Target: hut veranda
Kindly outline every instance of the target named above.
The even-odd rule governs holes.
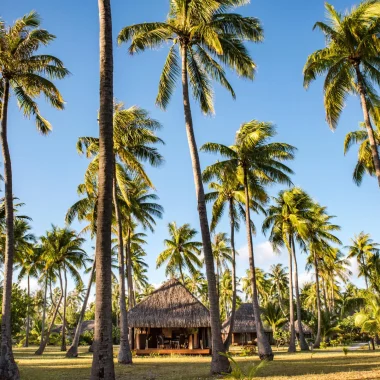
[[[145,355],[153,352],[164,353],[205,354],[209,354],[211,346],[211,335],[209,310],[176,279],[171,279],[154,291],[151,295],[131,309],[128,313],[128,323],[131,330],[132,340],[131,338],[132,349],[135,349],[137,355]]]

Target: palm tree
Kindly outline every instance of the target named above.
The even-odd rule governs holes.
[[[208,143],[203,146],[201,150],[220,154],[226,157],[225,161],[218,162],[208,167],[202,175],[207,182],[222,170],[235,171],[242,180],[245,192],[245,210],[246,230],[249,254],[249,261],[252,281],[253,303],[259,351],[259,355],[262,360],[273,360],[273,353],[264,331],[260,317],[260,311],[257,293],[256,285],[250,212],[251,199],[258,199],[261,203],[265,203],[268,197],[263,188],[264,184],[283,183],[291,183],[289,176],[292,172],[282,161],[293,159],[295,148],[288,144],[269,142],[272,137],[276,135],[276,128],[270,123],[253,120],[248,123],[244,123],[236,134],[235,145],[228,147],[222,144]]]
[[[27,286],[28,304],[27,308],[26,329],[26,333],[24,347],[29,347],[30,318],[30,304],[31,300],[30,289],[30,278],[32,277],[37,278],[43,267],[43,263],[41,260],[41,251],[40,247],[36,246],[32,246],[22,253],[24,255],[20,255],[17,261],[18,262],[17,266],[20,270],[18,278],[20,280],[26,277],[27,279]],[[15,231],[17,228],[15,225]]]
[[[212,243],[212,247],[215,264],[216,270],[217,292],[219,298],[219,288],[220,274],[225,270],[227,270],[232,260],[231,255],[231,248],[227,245],[230,243],[230,239],[228,238],[226,233],[221,232],[214,235],[214,240]]]
[[[313,265],[315,272],[315,276],[317,311],[317,315],[318,321],[316,338],[314,344],[314,348],[319,348],[321,340],[321,331],[322,315],[320,293],[320,284],[319,261],[324,259],[324,256],[329,253],[333,249],[330,244],[331,243],[341,244],[340,240],[332,232],[340,230],[340,226],[330,223],[334,216],[327,215],[326,208],[319,205],[315,201],[311,208],[310,224],[308,226],[308,246],[307,248],[309,252],[308,265],[309,270]]]
[[[270,285],[266,277],[267,274],[260,268],[255,267],[256,286],[259,300],[262,301],[259,303],[263,304],[267,303],[269,294],[269,287]],[[246,301],[252,301],[253,295],[252,286],[252,282],[251,273],[249,269],[246,272],[246,276],[241,278],[242,291],[244,292],[246,297]]]
[[[129,308],[135,306],[133,277],[132,258],[132,250],[131,246],[134,238],[138,238],[139,235],[135,235],[133,231],[137,224],[141,225],[144,230],[149,230],[153,233],[156,222],[155,218],[162,218],[163,212],[164,211],[163,207],[156,202],[159,198],[156,194],[151,192],[149,187],[139,176],[134,176],[128,185],[127,191],[124,192],[122,201],[121,202],[121,210],[124,221],[123,226],[124,230],[123,235],[125,238],[125,247],[127,263],[128,296]]]
[[[82,323],[83,322],[90,293],[92,284],[94,281],[94,277],[96,265],[96,261],[94,259],[91,269],[88,281],[85,297],[83,301],[75,332],[74,338],[70,347],[66,353],[66,357],[70,358],[78,356],[78,351],[79,341],[81,333]]]
[[[380,105],[380,101],[375,92],[373,86],[380,84],[380,67],[378,61],[378,56],[380,51],[377,41],[380,30],[379,18],[380,14],[380,3],[376,0],[365,0],[348,12],[344,14],[337,12],[331,4],[325,3],[328,19],[327,23],[317,22],[314,27],[322,31],[326,37],[326,47],[311,54],[308,58],[304,68],[304,85],[307,89],[310,83],[319,75],[326,73],[324,85],[324,101],[327,121],[332,129],[336,127],[347,96],[351,93],[357,94],[360,98],[362,109],[376,175],[380,187],[380,162],[377,144],[371,121],[371,117]]]
[[[2,311],[2,322],[0,370],[0,378],[9,379],[19,379],[18,369],[13,357],[11,333],[11,298],[14,252],[14,226],[12,168],[7,135],[8,123],[8,105],[11,92],[18,101],[19,106],[26,117],[35,116],[37,129],[45,135],[51,130],[51,126],[47,120],[42,117],[35,99],[43,94],[48,102],[55,108],[64,109],[64,102],[60,93],[51,80],[64,78],[69,73],[60,60],[54,56],[45,54],[41,55],[35,54],[41,46],[45,46],[54,40],[55,36],[40,28],[40,18],[36,12],[32,12],[15,21],[12,26],[6,27],[5,23],[0,22],[0,44],[1,48],[0,65],[0,96],[1,138],[4,168],[6,224],[6,240],[4,285]]]
[[[368,138],[368,134],[364,123],[360,123],[360,129],[355,131],[350,132],[346,135],[344,143],[344,154],[346,155],[348,151],[349,151],[353,144],[360,144],[358,152],[358,160],[353,173],[353,180],[356,185],[360,186],[362,182],[364,174],[366,173],[372,176],[376,175],[372,154],[370,142]],[[377,147],[380,143],[380,137],[379,132],[377,127],[374,131],[374,136]]]
[[[379,295],[373,294],[368,294],[365,300],[365,305],[360,311],[355,314],[355,325],[361,328],[361,332],[369,335],[371,339],[372,345],[373,350],[375,350],[375,337],[378,336],[380,329],[380,299]]]
[[[359,265],[359,276],[363,276],[365,280],[366,287],[367,291],[369,287],[368,281],[369,273],[369,264],[373,256],[379,254],[380,250],[379,248],[380,244],[376,243],[371,239],[370,234],[367,234],[362,231],[359,235],[355,235],[354,239],[351,239],[352,245],[346,247],[348,250],[348,258],[355,258]]]
[[[266,306],[263,309],[263,320],[271,327],[273,334],[275,334],[277,329],[284,325],[288,320],[283,315],[283,313],[281,309],[277,304],[272,302],[268,302]]]
[[[99,38],[100,46],[100,98],[99,121],[99,163],[98,186],[97,219],[96,252],[96,294],[94,348],[91,376],[91,380],[100,380],[105,378],[111,380],[115,379],[112,338],[112,321],[110,317],[112,313],[112,299],[111,264],[112,260],[111,237],[112,213],[112,194],[114,170],[113,147],[113,62],[111,0],[98,0],[100,32]]]
[[[87,256],[85,252],[81,247],[84,242],[83,238],[78,237],[75,231],[65,228],[59,228],[52,225],[52,230],[47,233],[41,240],[46,263],[46,271],[59,278],[60,287],[60,300],[56,305],[56,312],[52,319],[50,327],[45,338],[41,343],[39,348],[35,353],[41,356],[49,340],[50,332],[55,320],[55,316],[58,314],[61,301],[63,298],[62,333],[62,338],[61,351],[66,351],[66,312],[67,290],[68,281],[67,280],[68,272],[76,284],[82,284],[81,276],[78,270],[84,267],[87,260]]]
[[[299,292],[298,275],[298,269],[295,242],[296,241],[303,247],[305,247],[305,240],[307,237],[307,230],[312,202],[309,196],[301,189],[297,188],[293,188],[285,191],[281,191],[277,197],[274,197],[274,204],[270,206],[267,212],[268,217],[264,220],[262,229],[264,233],[270,229],[270,235],[269,239],[276,252],[281,247],[286,246],[289,256],[289,299],[290,337],[289,352],[296,352],[295,342],[296,338],[294,323],[294,317],[293,278],[294,278],[299,334],[300,347],[302,351],[308,351],[309,348],[304,336],[302,327],[301,304]],[[294,263],[294,276],[293,273],[293,261]]]
[[[199,102],[203,112],[208,114],[213,112],[213,101],[211,80],[215,80],[222,84],[235,98],[235,93],[226,78],[223,66],[231,68],[241,76],[254,79],[255,66],[244,44],[245,40],[259,42],[263,39],[263,33],[259,20],[252,17],[244,17],[236,13],[226,13],[231,9],[248,3],[244,0],[210,0],[206,2],[202,0],[175,0],[170,2],[169,16],[165,22],[156,22],[139,24],[126,27],[120,33],[118,39],[119,43],[131,41],[129,52],[133,54],[151,48],[155,48],[168,42],[172,44],[161,75],[156,103],[165,109],[168,105],[178,77],[181,76],[185,122],[193,171],[198,209],[209,290],[213,354],[211,368],[211,373],[221,373],[229,370],[228,359],[218,354],[224,350],[220,332],[220,316],[217,295],[210,234],[199,158],[193,125],[189,91],[189,80],[195,100]]]
[[[285,289],[289,287],[288,283],[288,279],[287,268],[280,264],[274,264],[270,266],[270,270],[267,275],[269,280],[271,284],[270,293],[276,297],[279,301],[279,306],[284,316],[286,314],[284,310],[284,299],[288,291]]]
[[[118,357],[119,363],[126,364],[132,364],[132,356],[128,341],[128,332],[127,311],[125,297],[125,269],[123,238],[122,217],[120,209],[119,193],[126,198],[128,197],[125,189],[129,187],[127,184],[130,180],[126,172],[126,170],[136,173],[141,177],[148,186],[153,187],[140,161],[149,161],[152,165],[157,166],[163,161],[162,157],[152,145],[163,141],[155,135],[154,131],[160,127],[159,123],[149,117],[148,112],[137,107],[133,107],[125,109],[123,103],[114,103],[113,129],[114,131],[113,137],[114,165],[113,188],[113,199],[115,220],[117,228],[119,268],[121,322],[120,327],[121,331],[120,346]],[[85,178],[93,182],[93,177],[97,174],[98,170],[99,139],[88,137],[82,137],[78,139],[77,147],[78,151],[83,154],[85,149],[88,157],[93,157],[93,161],[89,165]]]
[[[231,272],[229,269],[225,269],[222,273],[220,277],[219,286],[219,291],[220,307],[222,311],[222,319],[224,320],[228,318],[231,314],[233,295],[233,290],[232,283],[233,281]]]
[[[165,262],[166,264],[165,275],[173,277],[179,272],[183,284],[185,284],[184,270],[187,269],[192,276],[197,272],[197,267],[199,268],[203,265],[198,257],[201,251],[202,243],[193,240],[197,234],[196,230],[191,228],[189,224],[185,224],[179,227],[178,228],[175,222],[171,222],[168,226],[170,237],[170,239],[165,239],[164,242],[166,249],[159,254],[156,262],[157,268],[161,267]]]

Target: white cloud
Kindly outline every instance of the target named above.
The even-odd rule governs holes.
[[[37,279],[33,278],[30,278],[30,291],[31,293],[39,289],[40,287],[38,283]],[[21,288],[27,289],[27,279],[25,278],[19,282]]]
[[[299,274],[299,286],[302,287],[305,283],[310,282],[314,282],[314,278],[315,278],[313,273],[311,272],[303,272]]]
[[[356,258],[349,258],[350,265],[349,269],[350,269],[352,273],[352,277],[353,279],[357,279],[359,275],[359,265]]]
[[[271,243],[268,241],[266,241],[261,243],[254,246],[254,252],[255,266],[260,268],[264,270],[264,271],[268,271],[271,265],[274,264],[281,263],[287,266],[287,262],[288,258],[287,254],[281,252],[280,254],[274,252]],[[240,268],[240,272],[244,272],[248,267],[249,254],[248,251],[248,244],[238,249],[237,265],[238,271]]]

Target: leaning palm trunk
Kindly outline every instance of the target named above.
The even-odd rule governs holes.
[[[27,309],[26,328],[26,335],[24,347],[29,347],[29,341],[30,323],[30,277],[28,274],[27,279],[27,297],[28,301],[27,305]]]
[[[111,235],[112,219],[112,194],[114,167],[113,142],[113,50],[111,6],[110,0],[98,0],[100,28],[100,97],[99,120],[99,161],[98,184],[98,204],[96,250],[96,293],[94,351],[91,374],[91,380],[115,380],[115,375],[113,357],[112,324],[111,316],[112,312],[112,283],[111,279],[112,265]]]
[[[41,355],[43,354],[47,344],[48,344],[51,332],[55,322],[61,303],[64,296],[62,280],[60,272],[59,273],[59,277],[61,288],[62,290],[58,301],[56,305],[55,306],[51,321],[44,340],[40,342],[40,346],[39,347],[35,353],[35,355]]]
[[[314,251],[314,264],[315,268],[316,284],[316,290],[317,310],[317,334],[314,345],[313,346],[314,348],[318,348],[320,347],[321,339],[321,306],[320,297],[319,280],[319,276],[318,261],[316,253]]]
[[[41,343],[44,339],[44,335],[46,316],[47,299],[48,283],[48,276],[46,276],[45,284],[44,297],[43,310],[41,326],[41,336],[40,341]]]
[[[228,352],[230,345],[232,341],[232,335],[234,327],[236,307],[237,296],[236,285],[236,261],[235,240],[234,236],[235,230],[235,225],[233,209],[233,202],[231,199],[229,203],[230,213],[230,236],[231,242],[232,264],[232,289],[233,293],[232,298],[232,302],[230,320],[229,328],[228,333],[226,340],[224,344],[225,346],[226,352]]]
[[[256,280],[254,257],[253,248],[251,227],[250,222],[250,198],[249,194],[248,181],[247,170],[248,169],[244,168],[244,179],[245,199],[246,207],[245,205],[246,228],[249,256],[249,261],[251,277],[252,287],[253,307],[257,337],[258,351],[259,356],[261,360],[273,360],[274,356],[268,339],[264,331],[263,325],[261,319]]]
[[[117,227],[118,249],[118,265],[119,277],[120,293],[119,297],[120,319],[120,346],[118,356],[118,362],[122,364],[132,364],[132,354],[130,348],[128,336],[128,329],[127,308],[125,296],[125,273],[124,252],[122,230],[122,226],[119,205],[117,195],[116,172],[114,172],[113,185],[113,200]]]
[[[18,367],[14,359],[12,348],[11,325],[11,307],[12,285],[13,266],[14,256],[14,218],[13,201],[12,178],[12,168],[7,136],[7,119],[10,87],[9,80],[5,78],[4,83],[2,105],[1,131],[0,132],[4,170],[5,198],[5,216],[6,236],[4,269],[3,292],[2,308],[1,327],[1,343],[0,366],[0,379],[5,380],[9,379],[16,380],[20,378]]]
[[[221,335],[220,315],[219,304],[217,294],[214,263],[207,213],[203,184],[198,152],[193,127],[190,103],[188,83],[187,62],[187,45],[181,46],[182,64],[182,77],[183,99],[186,129],[193,171],[195,186],[198,210],[203,247],[204,259],[206,267],[206,274],[208,282],[208,292],[210,308],[210,315],[212,342],[212,354],[211,373],[221,373],[230,371],[230,366],[227,358],[218,353],[225,351]]]
[[[67,348],[66,345],[66,315],[67,295],[67,276],[66,269],[65,265],[63,270],[64,276],[64,289],[62,289],[63,293],[63,308],[62,327],[62,332],[61,351],[65,352]]]
[[[126,259],[127,265],[127,270],[128,292],[128,297],[129,309],[135,306],[134,288],[133,283],[132,267],[131,246],[131,228],[128,228],[128,232],[126,250],[127,255]]]
[[[96,261],[94,261],[91,271],[85,297],[82,307],[75,333],[73,341],[71,346],[67,352],[65,357],[77,357],[78,355],[78,349],[81,332],[82,325],[87,305],[91,290],[94,275],[96,263]]]
[[[301,351],[309,351],[309,347],[306,341],[304,334],[302,325],[301,302],[299,290],[298,275],[298,267],[296,254],[295,249],[294,239],[292,237],[292,255],[294,263],[294,282],[296,299],[297,315],[297,320],[299,332],[299,340]]]
[[[364,119],[370,145],[373,161],[376,176],[378,180],[379,188],[380,186],[380,161],[378,149],[376,140],[374,134],[367,105],[366,95],[366,91],[364,85],[364,81],[359,65],[360,65],[357,61],[354,65],[356,73],[357,78],[358,90],[360,97],[361,104],[363,112]]]
[[[289,238],[289,243],[290,247],[289,252],[289,320],[290,340],[288,350],[288,352],[292,353],[296,352],[296,340],[295,329],[294,308],[293,285],[293,266],[292,249],[291,238]]]

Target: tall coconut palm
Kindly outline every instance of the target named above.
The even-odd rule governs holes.
[[[188,270],[191,275],[193,275],[197,272],[197,268],[201,268],[202,264],[198,256],[200,255],[202,243],[193,240],[197,233],[197,230],[191,228],[189,224],[185,224],[177,228],[176,222],[173,222],[168,224],[170,239],[165,239],[164,242],[166,249],[159,254],[156,262],[157,268],[161,267],[165,262],[166,264],[165,275],[172,277],[179,273],[182,283],[185,284],[184,270]]]
[[[244,44],[245,40],[259,42],[263,39],[263,33],[259,20],[252,17],[244,17],[236,13],[228,13],[228,11],[249,2],[245,0],[210,0],[206,2],[202,0],[175,0],[170,2],[169,14],[166,21],[139,24],[126,27],[120,33],[118,38],[119,44],[132,40],[128,51],[132,54],[163,45],[170,41],[171,45],[160,80],[157,104],[165,109],[168,105],[177,80],[181,76],[185,123],[193,171],[198,209],[209,290],[213,354],[211,368],[211,373],[219,373],[229,371],[228,359],[218,353],[224,351],[220,331],[220,319],[209,227],[201,174],[201,169],[193,125],[189,89],[189,81],[195,99],[200,105],[203,112],[208,114],[213,112],[212,79],[224,86],[235,98],[235,94],[225,75],[224,66],[233,69],[241,76],[253,79],[255,71],[255,66]]]
[[[209,183],[210,192],[206,194],[206,202],[213,202],[211,225],[211,231],[214,231],[223,216],[226,206],[228,207],[229,219],[230,223],[231,261],[233,284],[233,296],[228,336],[225,341],[225,347],[227,352],[232,339],[232,333],[235,319],[237,292],[236,289],[236,260],[235,237],[235,230],[239,230],[240,226],[239,219],[245,217],[244,205],[245,201],[244,187],[239,180],[233,171],[222,170],[215,175],[217,181]],[[252,199],[250,204],[252,211],[256,212],[263,209],[256,199]],[[251,225],[254,231],[255,226],[252,221]]]
[[[344,152],[345,156],[347,153],[354,144],[359,144],[358,155],[358,160],[353,173],[353,180],[356,185],[360,186],[362,182],[364,174],[366,173],[371,176],[375,176],[376,174],[371,148],[370,142],[368,138],[368,134],[365,126],[362,122],[360,125],[360,129],[355,131],[350,132],[346,135],[344,143]],[[377,147],[380,143],[380,137],[379,132],[377,127],[374,131],[374,136]]]
[[[331,221],[335,216],[328,215],[325,207],[320,206],[318,203],[314,202],[310,210],[311,211],[310,222],[308,226],[308,233],[307,249],[309,252],[308,264],[309,268],[314,267],[315,273],[315,278],[317,310],[317,317],[318,321],[316,338],[314,344],[314,348],[319,348],[321,340],[321,330],[322,316],[321,303],[320,284],[319,261],[323,260],[324,256],[329,254],[332,249],[331,243],[340,244],[342,243],[334,234],[334,232],[340,230],[339,226],[332,223]]]
[[[226,233],[221,232],[214,235],[214,238],[212,243],[212,247],[215,264],[216,270],[216,274],[217,286],[218,298],[219,296],[219,282],[221,273],[225,270],[227,270],[232,260],[231,255],[231,249],[228,244],[230,243],[230,239],[228,237]]]
[[[115,375],[113,358],[112,323],[110,316],[112,314],[112,298],[111,265],[112,259],[111,236],[112,214],[112,194],[114,170],[113,137],[113,50],[111,4],[111,0],[98,0],[100,31],[99,37],[100,47],[100,97],[99,120],[99,162],[98,185],[97,220],[96,251],[96,294],[94,348],[91,376],[91,380],[99,380],[104,379],[115,380]]]
[[[276,299],[277,297],[279,302],[279,306],[284,316],[286,314],[284,310],[284,298],[286,298],[287,290],[288,286],[288,277],[287,268],[280,264],[272,264],[267,275],[269,280],[271,284],[271,288],[270,289],[271,295],[274,295]]]
[[[82,283],[79,270],[85,266],[88,257],[82,247],[84,239],[77,236],[76,232],[67,228],[59,228],[52,225],[52,230],[40,239],[43,246],[43,250],[47,264],[46,270],[51,272],[58,277],[60,285],[60,300],[63,299],[62,332],[62,336],[61,351],[66,351],[66,312],[67,290],[68,283],[67,274],[69,274],[77,285]],[[44,351],[49,339],[50,330],[47,335],[41,343],[39,348],[35,354],[41,355]],[[56,311],[55,315],[58,314],[59,307],[61,301],[56,306]],[[53,318],[50,326],[53,326],[55,317]]]
[[[24,252],[22,256],[17,260],[18,264],[16,265],[20,268],[19,277],[18,275],[19,280],[24,279],[26,276],[27,282],[27,286],[28,304],[27,308],[26,329],[26,333],[24,347],[29,347],[30,318],[30,303],[31,299],[30,290],[30,279],[38,277],[43,267],[43,262],[41,259],[41,251],[40,247],[36,246],[32,246]]]
[[[37,99],[42,93],[53,108],[64,109],[64,102],[60,93],[51,80],[64,78],[69,72],[58,58],[47,54],[35,54],[42,46],[46,46],[56,38],[47,31],[40,28],[40,18],[36,12],[32,12],[15,21],[13,25],[8,27],[1,21],[0,26],[0,44],[1,48],[0,63],[0,105],[1,131],[0,135],[2,147],[4,168],[5,196],[6,226],[6,239],[4,285],[4,293],[2,305],[2,324],[0,370],[0,378],[7,379],[19,379],[18,369],[13,357],[11,337],[11,297],[14,251],[14,226],[12,168],[8,140],[8,106],[11,93],[15,96],[21,110],[26,117],[35,117],[37,129],[45,135],[51,130],[51,126],[47,120],[42,117],[35,99]]]
[[[127,194],[125,189],[129,179],[124,166],[130,171],[138,174],[148,186],[153,186],[140,161],[146,161],[155,166],[159,165],[164,159],[152,145],[163,141],[155,135],[154,131],[160,127],[159,123],[149,117],[148,112],[137,107],[133,107],[125,109],[123,103],[114,103],[113,129],[114,131],[113,137],[114,165],[113,188],[113,198],[115,221],[117,226],[119,269],[121,319],[120,328],[121,332],[119,353],[118,358],[119,363],[126,364],[132,364],[132,356],[128,341],[128,332],[127,311],[125,297],[125,269],[122,220],[119,199],[119,192],[127,198]],[[86,151],[87,157],[93,157],[93,161],[90,164],[85,177],[91,184],[98,170],[99,139],[88,137],[82,137],[78,139],[77,148],[80,153]]]
[[[263,269],[255,267],[255,274],[257,291],[259,300],[261,304],[266,304],[268,300],[269,296],[269,291],[270,283],[268,282],[267,275]],[[242,291],[244,292],[246,297],[246,301],[252,301],[253,295],[252,286],[252,282],[251,273],[249,269],[246,272],[246,276],[242,277],[241,280]]]
[[[129,309],[135,305],[132,260],[132,250],[131,246],[134,238],[137,239],[139,235],[135,235],[134,230],[135,226],[138,224],[145,230],[149,230],[153,233],[156,222],[156,218],[162,218],[163,212],[164,211],[163,207],[155,202],[160,198],[154,193],[151,190],[144,180],[138,176],[134,176],[128,184],[127,191],[124,191],[123,198],[121,204],[121,212],[124,220],[123,227],[123,234],[125,241],[125,247],[127,266],[128,293]]]
[[[78,357],[78,348],[82,325],[84,318],[88,302],[93,281],[94,281],[94,277],[96,265],[96,261],[94,260],[93,264],[92,264],[87,287],[84,300],[83,301],[82,306],[75,331],[74,337],[71,345],[66,354],[66,357]]]
[[[243,183],[245,192],[245,212],[246,230],[248,245],[253,297],[253,304],[258,341],[259,355],[262,360],[273,359],[273,353],[264,331],[260,315],[260,310],[257,293],[256,285],[250,210],[251,199],[259,199],[261,203],[265,203],[268,198],[262,188],[263,184],[284,183],[291,184],[289,176],[292,172],[283,162],[294,158],[295,147],[284,143],[269,142],[269,140],[276,135],[276,128],[270,123],[253,120],[243,124],[236,134],[235,144],[229,147],[221,144],[213,143],[206,143],[201,150],[220,154],[227,159],[208,167],[202,175],[207,182],[223,169],[235,171]]]
[[[296,349],[295,342],[296,337],[294,324],[293,289],[293,279],[294,279],[297,313],[297,318],[299,333],[300,346],[302,351],[308,351],[309,348],[304,336],[302,327],[301,304],[299,292],[298,277],[298,269],[295,242],[297,241],[304,247],[307,236],[310,213],[312,202],[309,196],[301,189],[297,188],[293,188],[285,191],[280,191],[277,197],[274,197],[274,204],[270,206],[267,212],[267,216],[263,223],[263,232],[265,233],[270,229],[270,235],[269,239],[274,249],[278,251],[280,247],[286,247],[289,255],[289,301],[290,337],[289,352],[295,352]],[[294,264],[294,275],[293,272],[293,262]]]
[[[329,3],[325,3],[327,18],[327,22],[317,22],[314,27],[324,33],[326,37],[326,47],[311,54],[308,58],[304,68],[304,85],[307,89],[311,83],[318,76],[326,73],[324,85],[324,101],[327,121],[332,129],[336,128],[348,94],[354,94],[359,95],[376,175],[380,187],[380,162],[378,148],[371,120],[371,112],[376,114],[380,101],[373,87],[380,84],[380,66],[378,60],[380,49],[378,42],[378,35],[380,31],[380,3],[376,0],[364,0],[350,11],[343,14],[339,12]]]
[[[369,287],[368,281],[369,275],[369,264],[373,256],[379,254],[380,250],[380,244],[374,242],[370,235],[363,232],[363,231],[359,235],[355,235],[355,237],[351,240],[352,244],[346,247],[348,250],[348,259],[353,258],[357,260],[359,267],[359,276],[364,276],[367,291]]]

